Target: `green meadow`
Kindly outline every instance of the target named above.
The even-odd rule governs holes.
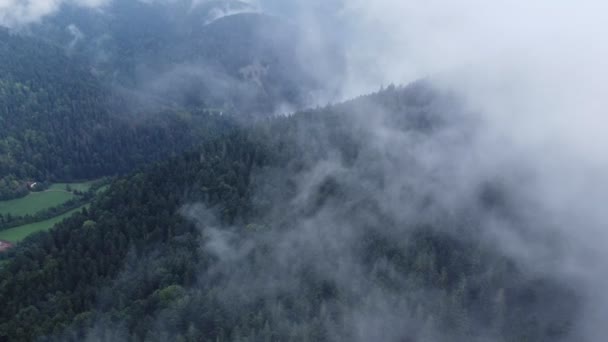
[[[21,241],[31,234],[42,231],[49,230],[57,223],[77,212],[81,210],[84,206],[47,220],[16,227],[6,230],[0,231],[0,240],[7,241],[13,243],[17,243]]]
[[[29,215],[33,215],[47,209],[59,206],[70,200],[78,197],[73,191],[85,192],[89,190],[96,180],[91,181],[76,183],[58,183],[52,184],[49,188],[44,191],[38,192],[32,192],[21,198],[5,201],[0,201],[0,214],[5,216],[8,214],[15,217]],[[17,243],[33,233],[50,229],[57,223],[81,209],[81,207],[49,219],[12,228],[0,231],[0,240],[8,241],[13,243]],[[98,193],[104,191],[108,186],[104,186],[97,190]]]
[[[5,201],[0,201],[0,214],[5,215],[9,214],[15,216],[33,215],[43,210],[60,205],[76,197],[73,193],[62,190],[50,190],[50,189],[43,192],[33,192],[21,198]]]
[[[41,211],[58,206],[76,197],[73,191],[85,192],[88,191],[96,180],[77,183],[56,183],[51,185],[47,190],[40,192],[32,192],[21,198],[4,201],[0,201],[0,214],[5,215],[9,214],[13,216],[18,216],[33,215]]]

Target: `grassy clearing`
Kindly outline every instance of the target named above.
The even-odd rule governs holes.
[[[10,213],[13,216],[17,216],[32,215],[46,209],[60,205],[75,197],[75,195],[69,192],[56,190],[48,190],[43,192],[33,192],[24,197],[12,200],[0,202],[0,214],[5,215]]]
[[[77,183],[56,183],[51,185],[48,189],[49,190],[66,191],[68,186],[70,187],[71,191],[76,191],[85,192],[89,190],[90,188],[97,180],[92,180],[92,181]]]
[[[15,217],[19,216],[32,215],[47,209],[58,206],[76,197],[71,191],[77,191],[84,192],[88,191],[97,180],[77,183],[57,183],[53,184],[46,190],[42,192],[33,192],[24,197],[6,201],[0,201],[0,214],[5,215],[9,214]],[[69,185],[70,192],[67,190]]]
[[[13,216],[33,215],[44,210],[62,205],[66,202],[77,197],[72,191],[77,191],[84,192],[88,191],[97,180],[78,183],[56,183],[52,185],[46,190],[42,192],[33,192],[22,198],[6,201],[0,201],[0,214],[5,215],[10,213]],[[13,243],[17,243],[34,233],[50,229],[57,223],[68,217],[83,208],[84,206],[47,220],[31,223],[5,230],[0,231],[0,240],[4,240]],[[103,192],[109,187],[106,185],[97,189],[97,193]],[[70,192],[67,190],[69,185]]]
[[[48,220],[42,221],[21,226],[2,231],[0,231],[0,240],[4,240],[13,243],[17,243],[21,241],[31,234],[42,231],[49,230],[57,223],[77,212],[81,210],[84,206],[79,208],[72,210],[64,214],[60,215]]]

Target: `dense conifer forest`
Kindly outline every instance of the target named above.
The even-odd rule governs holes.
[[[62,49],[35,39],[0,31],[0,162],[0,199],[19,197],[27,193],[27,181],[64,181],[83,180],[125,173],[138,166],[174,155],[192,147],[207,134],[213,134],[216,122],[215,114],[201,109],[168,110],[150,113],[147,117],[133,120],[134,113],[126,109],[123,98],[114,97],[108,88],[93,75],[81,59],[67,57]]]
[[[608,334],[606,286],[608,173],[605,133],[606,36],[605,6],[594,0],[580,3],[514,0],[504,4],[471,0],[457,2],[393,0],[0,0],[0,342],[63,341],[369,342],[597,342]]]
[[[247,128],[229,125],[197,150],[154,165],[114,183],[91,207],[59,224],[52,232],[35,235],[8,253],[9,262],[0,270],[1,334],[12,340],[81,340],[87,338],[107,340],[254,341],[379,339],[384,340],[422,340],[448,337],[452,340],[556,341],[568,337],[570,320],[576,312],[576,300],[570,289],[549,279],[527,275],[514,261],[496,253],[484,240],[474,238],[480,220],[435,210],[427,194],[401,193],[399,201],[427,205],[429,217],[420,214],[416,220],[402,216],[380,201],[396,184],[391,173],[372,164],[388,162],[371,144],[370,132],[356,120],[368,107],[385,112],[387,123],[403,132],[429,139],[459,111],[448,95],[437,94],[422,83],[403,88],[393,88],[340,105],[300,113],[291,117],[265,120]],[[476,205],[503,206],[480,193]],[[376,314],[394,321],[374,322]],[[304,178],[309,189],[301,189]]]

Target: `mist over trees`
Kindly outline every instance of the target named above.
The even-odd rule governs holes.
[[[65,9],[37,24],[27,27],[30,33],[64,46],[70,54],[80,54],[86,57],[98,76],[122,91],[129,93],[133,106],[151,108],[160,106],[187,107],[198,106],[238,112],[242,115],[271,115],[279,111],[300,109],[316,102],[319,93],[337,91],[337,82],[315,73],[314,67],[323,60],[331,61],[336,73],[344,65],[338,60],[341,52],[337,50],[313,63],[305,58],[317,47],[303,40],[305,28],[275,16],[258,12],[250,5],[236,1],[208,1],[195,4],[188,1],[173,1],[144,2],[137,0],[123,0],[109,3],[102,11],[65,4]]]
[[[506,341],[603,341],[606,334],[608,269],[606,265],[608,181],[605,124],[608,47],[604,14],[608,5],[598,0],[567,2],[514,0],[504,4],[484,1],[344,0],[0,0],[0,52],[0,200],[24,196],[29,181],[68,182],[118,175],[105,193],[87,195],[92,203],[48,232],[35,234],[0,255],[0,341]]]
[[[431,193],[406,188],[409,179],[421,177],[419,161],[403,152],[401,142],[379,152],[375,132],[360,119],[371,111],[383,113],[383,125],[426,142],[436,140],[460,111],[457,103],[420,83],[406,88],[394,88],[341,105],[258,123],[253,129],[229,128],[196,151],[157,165],[118,182],[90,208],[64,222],[53,231],[35,236],[11,252],[14,259],[2,272],[0,296],[4,305],[0,332],[19,341],[40,337],[44,340],[252,340],[386,340],[465,341],[490,339],[500,341],[552,341],[569,338],[578,305],[573,291],[554,279],[525,273],[525,267],[499,254],[483,238],[473,238],[485,221],[475,210],[492,207],[499,211],[510,204],[492,199],[482,187],[458,213],[445,212]],[[494,197],[505,197],[498,188]]]
[[[0,198],[12,198],[27,194],[26,181],[71,181],[125,173],[137,167],[193,147],[202,136],[206,114],[229,114],[243,118],[266,117],[312,104],[312,92],[323,87],[318,79],[304,73],[297,59],[297,28],[274,17],[258,14],[242,14],[217,19],[211,23],[201,22],[202,12],[189,13],[189,20],[181,20],[182,12],[172,13],[164,6],[133,1],[117,2],[103,12],[66,5],[56,16],[16,32],[2,31],[1,94],[3,128],[2,132]]]

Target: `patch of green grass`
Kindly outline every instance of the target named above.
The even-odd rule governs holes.
[[[75,195],[64,190],[52,190],[50,189],[43,192],[33,192],[24,197],[12,200],[4,201],[0,201],[0,214],[4,215],[9,214],[16,216],[32,215],[46,209],[60,205],[74,198]]]
[[[9,214],[15,217],[28,215],[33,215],[41,211],[58,206],[77,196],[70,191],[79,191],[84,193],[90,189],[93,184],[100,180],[91,180],[91,181],[75,183],[53,183],[47,190],[40,192],[33,192],[21,198],[5,201],[0,201],[0,214],[4,215]],[[104,191],[100,189],[96,192]],[[67,190],[69,185],[70,192]]]
[[[93,183],[94,183],[98,180],[94,180],[90,181],[77,183],[55,183],[51,185],[47,190],[51,190],[66,191],[68,186],[71,190],[72,191],[76,191],[85,192],[89,190]]]
[[[49,230],[57,223],[77,212],[81,210],[84,206],[79,208],[72,210],[66,213],[55,217],[51,219],[34,223],[24,225],[1,231],[0,232],[0,240],[4,240],[13,243],[17,243],[21,241],[30,235],[37,232]]]

